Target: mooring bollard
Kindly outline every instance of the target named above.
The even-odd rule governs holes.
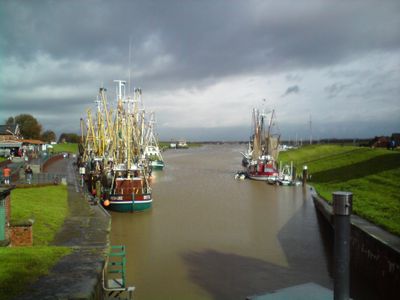
[[[352,193],[348,192],[337,191],[332,193],[333,199],[334,229],[334,300],[349,300],[349,279],[350,245],[350,219],[352,208]]]
[[[302,185],[305,186],[306,186],[307,182],[308,172],[308,168],[305,164],[303,167],[302,180]]]

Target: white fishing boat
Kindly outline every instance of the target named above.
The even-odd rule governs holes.
[[[144,154],[145,158],[149,161],[151,166],[153,170],[163,170],[164,166],[165,166],[163,158],[159,147],[158,140],[155,135],[154,130],[155,119],[155,115],[156,114],[152,113],[150,115],[150,119],[147,126],[147,130],[145,138],[145,147]]]

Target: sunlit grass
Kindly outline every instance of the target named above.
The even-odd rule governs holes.
[[[0,300],[11,299],[13,298],[22,292],[39,277],[48,274],[51,267],[62,257],[72,252],[72,249],[65,247],[54,247],[41,246],[37,247],[0,248]]]
[[[59,231],[68,213],[67,190],[66,186],[51,186],[47,187],[18,189],[11,190],[11,219],[15,221],[23,221],[29,219],[34,219],[33,230],[33,247],[0,248],[0,300],[13,298],[17,295],[21,293],[40,276],[48,274],[51,267],[63,256],[71,253],[72,249],[65,247],[47,246],[54,238],[55,234]]]
[[[78,144],[76,143],[61,143],[53,145],[52,144],[53,148],[53,153],[61,153],[65,152],[74,153],[78,153]]]
[[[353,212],[362,217],[382,227],[395,234],[400,235],[400,155],[400,151],[391,151],[384,149],[376,149],[334,145],[314,145],[282,153],[279,159],[288,162],[293,160],[298,170],[302,169],[303,165],[307,165],[311,176],[310,183],[317,189],[318,193],[330,202],[332,192],[339,190],[353,192]]]
[[[62,225],[68,213],[67,194],[67,190],[66,186],[58,185],[60,186],[50,186],[37,188],[17,189],[13,190],[11,194],[12,199],[11,204],[12,220],[34,219],[33,231],[34,245],[45,245],[49,242],[52,241],[56,233]]]

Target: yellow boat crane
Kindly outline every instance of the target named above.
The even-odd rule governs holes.
[[[105,88],[100,88],[96,101],[97,105],[96,113],[93,115],[90,109],[87,110],[86,123],[81,118],[81,131],[84,150],[82,157],[83,162],[93,162],[101,161],[103,164],[96,164],[96,171],[102,172],[105,169],[110,169],[119,167],[128,170],[128,178],[131,171],[137,170],[139,166],[144,169],[147,174],[148,163],[143,154],[147,144],[146,131],[149,127],[146,123],[146,116],[145,111],[142,107],[141,97],[142,93],[141,89],[135,88],[133,98],[125,96],[125,88],[126,82],[121,80],[114,80],[117,84],[117,92],[116,107],[113,108],[108,102]],[[147,176],[144,177],[147,182]]]

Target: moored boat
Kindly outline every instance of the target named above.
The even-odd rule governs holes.
[[[142,181],[143,179],[139,177],[135,177],[131,178],[115,178],[115,187],[111,194],[105,196],[102,202],[104,206],[111,210],[115,211],[124,212],[129,212],[146,210],[152,206],[152,196],[151,192],[146,191],[143,187]]]
[[[247,177],[254,180],[265,181],[272,183],[276,183],[279,178],[279,173],[276,162],[279,152],[279,135],[273,134],[272,129],[274,125],[275,112],[272,110],[269,121],[267,118],[269,115],[264,112],[260,113],[257,109],[253,109],[253,134],[250,138],[249,146],[246,152],[241,154],[243,155],[242,164],[246,171]]]
[[[101,204],[108,209],[121,212],[129,212],[146,210],[151,207],[153,202],[150,183],[151,165],[147,157],[143,155],[146,144],[146,131],[144,110],[139,108],[141,101],[141,89],[135,89],[133,100],[125,95],[125,81],[117,80],[117,103],[115,111],[107,105],[104,87],[100,89],[96,119],[92,120],[91,114],[89,109],[86,126],[82,126],[82,140],[84,144],[80,159],[80,167],[85,169],[86,182],[89,192],[99,198]]]
[[[258,159],[254,161],[251,161],[249,166],[247,168],[248,177],[254,180],[267,181],[271,183],[277,182],[279,174],[275,166],[275,162],[271,157],[267,155],[263,155]]]
[[[145,139],[144,155],[145,157],[149,162],[152,170],[163,170],[164,166],[165,166],[163,157],[161,153],[157,138],[154,132],[155,117],[154,113],[151,113],[150,116],[150,120],[149,120],[146,134]]]

